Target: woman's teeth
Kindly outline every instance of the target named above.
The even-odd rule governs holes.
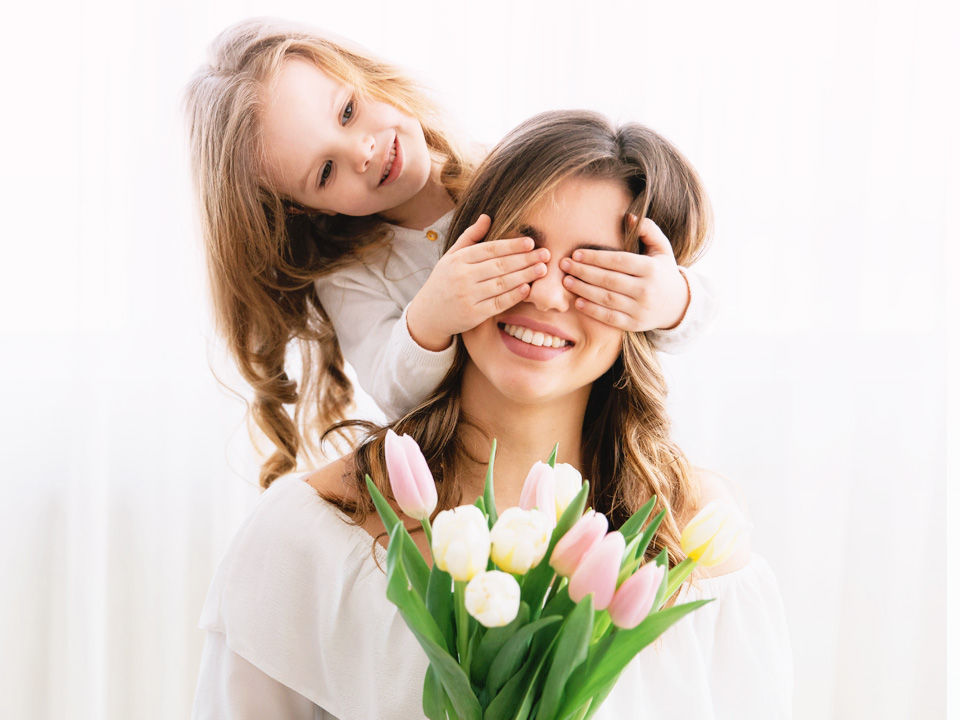
[[[521,326],[506,324],[503,330],[509,335],[524,342],[535,346],[552,347],[559,348],[570,344],[569,341],[539,331],[535,331]]]
[[[396,144],[396,139],[391,149],[390,157],[387,164],[384,172],[381,178],[381,183],[386,179],[390,172],[392,168],[397,153]]]

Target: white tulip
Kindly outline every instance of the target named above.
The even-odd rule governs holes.
[[[717,565],[727,559],[736,549],[742,537],[749,533],[751,526],[737,507],[727,501],[713,500],[702,508],[690,521],[682,531],[680,542],[682,550],[689,558],[706,567]]]
[[[565,463],[559,463],[554,467],[556,515],[558,520],[581,489],[583,481],[581,474],[572,465]]]
[[[521,589],[515,578],[507,573],[495,570],[478,573],[466,586],[464,601],[468,613],[486,627],[500,627],[506,625],[515,619],[518,613],[521,595]]]
[[[518,507],[511,507],[503,512],[499,517],[491,532],[492,556],[494,563],[503,570],[515,574],[524,574],[542,560],[545,554],[552,534],[553,526],[548,517],[538,510],[524,510]]]
[[[439,568],[449,573],[455,581],[469,581],[478,573],[486,570],[490,554],[490,533],[485,515],[476,507],[469,504],[438,513],[432,525],[432,550],[435,562]]]

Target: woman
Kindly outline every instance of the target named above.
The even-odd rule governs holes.
[[[592,482],[590,505],[606,514],[615,527],[653,494],[668,512],[649,554],[667,548],[672,564],[680,561],[679,535],[684,523],[710,499],[733,499],[722,478],[693,469],[670,439],[664,404],[666,387],[650,342],[643,334],[618,331],[579,312],[563,277],[582,254],[637,249],[641,223],[656,223],[671,240],[678,262],[689,264],[702,250],[710,230],[709,206],[695,170],[664,138],[636,124],[613,127],[602,117],[585,111],[540,114],[507,135],[476,173],[454,217],[449,237],[455,237],[483,211],[493,218],[493,237],[521,231],[551,252],[547,275],[534,282],[526,300],[461,335],[453,368],[434,395],[392,427],[417,439],[437,479],[440,510],[473,500],[482,490],[486,457],[492,437],[498,438],[496,495],[500,509],[518,504],[525,473],[560,441],[560,459],[577,467]],[[209,632],[195,711],[195,717],[335,717],[340,720],[421,717],[420,698],[426,658],[385,595],[385,581],[376,561],[384,560],[382,526],[362,486],[365,473],[384,483],[383,430],[372,432],[357,452],[305,477],[284,477],[269,488],[229,552],[211,590],[202,624]],[[684,597],[715,597],[719,600],[676,626],[631,664],[596,717],[788,718],[791,688],[789,647],[776,583],[767,565],[744,544],[734,556],[680,591]],[[414,536],[428,559],[427,543],[420,533]]]

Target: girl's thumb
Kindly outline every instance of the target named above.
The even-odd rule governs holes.
[[[459,249],[467,247],[483,240],[490,228],[491,224],[491,220],[489,216],[485,214],[481,214],[475,223],[468,227],[451,247],[450,250]]]

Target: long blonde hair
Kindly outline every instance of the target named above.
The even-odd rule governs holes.
[[[690,265],[705,249],[712,229],[712,215],[707,195],[694,168],[670,142],[655,132],[634,122],[615,126],[599,114],[583,111],[561,111],[539,114],[517,127],[493,150],[474,175],[453,218],[448,243],[458,237],[481,212],[494,219],[488,237],[507,237],[520,231],[523,217],[568,178],[582,176],[620,181],[634,198],[628,212],[652,219],[668,236],[679,264]],[[681,559],[679,520],[698,503],[689,463],[670,437],[670,422],[665,406],[667,387],[655,350],[645,334],[625,332],[620,356],[606,373],[593,383],[582,426],[581,449],[584,476],[591,480],[590,506],[605,513],[615,528],[654,494],[658,499],[658,509],[669,510],[649,551],[651,557],[666,547],[672,565]],[[468,355],[459,340],[455,364],[433,396],[392,426],[397,433],[409,433],[420,444],[438,483],[440,509],[451,507],[463,500],[459,468],[482,459],[469,457],[464,437],[466,429],[481,430],[461,408],[461,377]],[[360,502],[340,505],[359,522],[372,510],[363,482],[365,473],[382,482],[386,477],[383,450],[384,429],[368,427],[369,435],[356,454],[347,478],[355,484]],[[625,224],[625,248],[639,250],[637,225]]]
[[[295,468],[300,453],[312,458],[318,449],[313,439],[331,423],[344,419],[353,402],[353,389],[344,372],[344,361],[329,317],[319,303],[312,285],[313,280],[347,264],[362,261],[365,249],[389,240],[383,220],[375,216],[361,218],[293,212],[289,202],[266,182],[261,124],[266,88],[288,57],[305,59],[364,96],[386,102],[420,121],[428,147],[444,164],[440,180],[455,201],[473,166],[425,92],[401,71],[358,48],[348,47],[311,29],[269,19],[253,19],[226,29],[213,42],[208,63],[201,67],[186,88],[185,100],[193,174],[197,190],[216,324],[244,379],[251,384],[255,395],[248,413],[275,448],[262,465],[259,482],[264,489],[278,476]],[[301,386],[286,373],[287,348],[294,340],[300,345]],[[285,405],[295,406],[292,418]]]

